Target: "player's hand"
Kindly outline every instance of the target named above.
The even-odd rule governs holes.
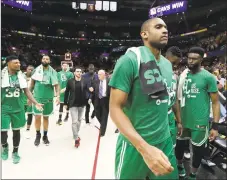
[[[94,90],[93,86],[92,88],[91,86],[89,89],[90,92],[93,92]]]
[[[66,108],[66,111],[68,106],[66,105],[62,106],[64,107],[65,110]]]
[[[66,90],[66,88],[62,89],[60,91],[61,94],[65,92]]]
[[[162,151],[155,147],[150,145],[146,145],[148,146],[144,148],[146,149],[140,154],[142,155],[145,162],[151,171],[157,176],[165,175],[171,173],[174,169],[171,165],[171,164],[168,159],[168,158]]]
[[[58,105],[60,104],[60,97],[57,97],[55,102],[57,106]]]
[[[44,104],[37,103],[35,106],[38,111],[43,111],[43,108]]]
[[[177,123],[177,127],[178,133],[177,131],[177,136],[181,136],[183,132],[183,127],[181,123]]]
[[[218,135],[218,131],[213,129],[211,129],[209,139],[210,142],[214,140],[215,140]]]

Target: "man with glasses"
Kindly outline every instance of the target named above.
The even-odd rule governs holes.
[[[80,128],[81,124],[82,116],[83,115],[86,103],[87,103],[86,94],[89,90],[89,86],[88,85],[84,79],[82,79],[82,68],[78,67],[76,67],[74,72],[75,78],[68,80],[66,87],[65,95],[64,100],[64,106],[66,110],[69,105],[69,109],[72,119],[72,127],[73,137],[75,141],[75,147],[78,148],[80,144],[80,138],[78,135]]]
[[[218,91],[215,79],[213,75],[201,67],[201,63],[203,59],[205,52],[203,48],[197,47],[193,47],[189,50],[188,57],[188,68],[181,74],[179,82],[178,91],[178,99],[180,100],[182,124],[184,129],[183,130],[182,136],[179,137],[176,144],[176,155],[178,162],[179,177],[183,177],[186,175],[185,170],[183,163],[184,148],[183,147],[185,142],[183,140],[187,138],[191,139],[193,153],[192,162],[192,167],[189,179],[196,179],[196,174],[199,167],[201,163],[208,140],[213,141],[218,134],[217,127],[220,117],[220,108],[218,95]],[[208,134],[209,130],[210,99],[212,103],[213,115],[213,120],[210,132],[210,135]]]

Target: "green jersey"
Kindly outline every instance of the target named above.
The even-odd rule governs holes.
[[[26,79],[28,86],[29,89],[31,82],[31,77],[27,77],[26,73],[24,73],[24,78]],[[27,99],[28,99],[26,95],[24,95],[24,103],[27,104]]]
[[[137,57],[133,52],[129,52],[122,56],[117,62],[109,84],[111,87],[116,88],[127,93],[128,94],[128,98],[123,110],[126,115],[130,120],[137,132],[146,140],[151,144],[157,144],[165,140],[170,137],[169,125],[167,111],[168,113],[168,96],[160,98],[152,99],[147,95],[143,93],[142,88],[140,83],[138,66]],[[164,81],[168,87],[170,87],[173,73],[171,64],[165,57],[161,56],[159,61],[156,62],[159,67]]]
[[[50,83],[51,81],[51,77],[50,77],[51,75],[49,71],[47,70],[43,70],[43,80],[41,81],[35,81],[34,92],[34,97],[38,99],[50,99],[50,100],[54,98],[54,86]]]
[[[198,125],[203,126],[207,126],[209,121],[210,107],[210,97],[209,93],[216,92],[218,91],[217,87],[217,83],[214,76],[210,73],[204,69],[201,69],[201,71],[195,74],[188,73],[187,77],[183,86],[183,97],[185,97],[185,106],[181,108],[181,113],[182,123],[185,129],[186,128],[195,129]]]
[[[177,85],[177,77],[174,73],[172,77],[171,87],[168,87],[167,85],[167,89],[169,96],[169,101],[168,103],[170,109],[175,103],[176,101]]]
[[[60,90],[66,88],[67,82],[68,80],[74,77],[73,73],[69,71],[65,72],[66,71],[61,71],[59,72],[58,73],[58,79],[60,87]],[[60,96],[60,102],[64,102],[64,94],[66,93],[61,93]]]
[[[24,99],[25,95],[23,90],[21,89],[20,88],[19,80],[17,75],[9,75],[10,87],[2,88],[1,89],[1,99],[2,111],[5,112],[11,112],[13,113],[22,111],[22,108],[24,111]]]

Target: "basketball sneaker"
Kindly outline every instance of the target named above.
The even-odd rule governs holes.
[[[35,136],[37,137],[36,138],[34,144],[35,146],[39,146],[40,142],[41,136],[40,134]]]
[[[62,125],[62,121],[63,120],[59,119],[56,124],[61,125]]]
[[[48,146],[50,143],[47,136],[43,136],[43,143]]]
[[[184,166],[185,165],[178,165],[177,168],[178,166],[178,171],[179,175],[181,178],[186,176],[186,172]]]
[[[7,160],[8,158],[9,149],[8,146],[6,147],[2,147],[1,158],[3,160]]]
[[[12,153],[13,162],[14,164],[18,164],[20,161],[20,155],[19,157],[18,152],[13,152],[15,153]]]

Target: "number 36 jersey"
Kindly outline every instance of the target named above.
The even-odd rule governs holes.
[[[19,112],[24,109],[24,91],[21,89],[20,88],[19,81],[17,75],[11,75],[13,76],[9,76],[10,86],[11,87],[1,88],[1,101],[2,111],[4,112],[8,112],[12,113]]]

